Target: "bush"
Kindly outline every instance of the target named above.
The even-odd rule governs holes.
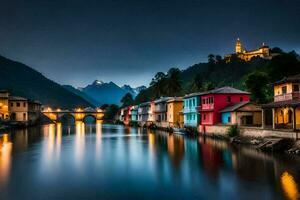
[[[230,137],[233,137],[238,136],[239,132],[238,126],[237,125],[233,125],[229,127],[227,131],[227,135]]]

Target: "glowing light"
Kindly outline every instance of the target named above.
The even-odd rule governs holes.
[[[282,187],[287,197],[291,200],[297,200],[300,196],[299,197],[299,192],[297,186],[297,184],[294,179],[292,175],[291,176],[288,172],[284,172],[281,177],[281,181]]]
[[[9,136],[8,134],[4,134],[1,138],[0,136],[0,184],[6,183],[9,175],[11,164],[11,159],[12,145],[13,145],[10,141]]]

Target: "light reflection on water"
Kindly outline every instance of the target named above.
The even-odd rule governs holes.
[[[96,124],[85,124],[81,122],[76,122],[75,126],[65,126],[59,123],[7,133],[0,136],[0,199],[115,199],[151,199],[155,198],[168,199],[274,199],[289,199],[293,200],[299,198],[300,167],[300,159],[288,157],[284,155],[273,155],[262,153],[250,148],[240,148],[223,141],[200,137],[194,138],[143,129],[103,124],[98,120]]]

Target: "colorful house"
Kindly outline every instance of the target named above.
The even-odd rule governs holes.
[[[247,102],[240,102],[233,105],[227,107],[220,111],[221,115],[221,120],[222,124],[234,125],[233,124],[244,126],[261,126],[262,122],[262,111],[261,107],[253,103]]]
[[[151,124],[155,122],[155,105],[154,101],[150,101],[152,102],[149,102],[148,117],[148,121],[147,119],[148,124]]]
[[[146,125],[149,118],[150,102],[146,102],[141,104],[140,104],[138,108],[138,121],[139,125],[143,126]]]
[[[123,109],[123,122],[125,125],[129,125],[129,124],[131,120],[131,114],[130,116],[131,112],[130,114],[131,108],[133,106],[129,106],[124,108]]]
[[[250,98],[250,94],[247,92],[243,91],[230,87],[226,86],[228,87],[224,87],[212,90],[201,94],[201,107],[200,105],[199,110],[201,117],[201,125],[202,129],[205,125],[212,125],[216,124],[221,123],[221,115],[220,111],[225,108],[229,106],[231,106],[239,102],[249,102]]]
[[[164,127],[164,128],[168,127],[167,113],[168,109],[167,105],[167,101],[171,99],[170,97],[162,97],[159,99],[154,101],[155,107],[154,113],[155,117],[155,124],[159,127]]]
[[[267,104],[263,105],[263,128],[271,124],[273,129],[282,128],[288,129],[295,130],[300,128],[300,73],[298,75],[287,77],[279,81],[274,83],[274,102]],[[269,115],[273,116],[269,121]]]
[[[169,127],[174,127],[178,128],[183,127],[183,115],[182,111],[183,105],[183,99],[180,97],[175,97],[167,101],[167,118],[169,125]]]
[[[137,122],[138,120],[138,106],[132,106],[129,112],[129,114],[131,117],[130,121],[133,122]]]
[[[201,100],[201,94],[203,93],[191,93],[193,94],[189,94],[183,97],[184,105],[183,103],[183,108],[184,126],[187,127],[197,127],[200,121],[200,116],[198,112],[198,108],[200,104]]]

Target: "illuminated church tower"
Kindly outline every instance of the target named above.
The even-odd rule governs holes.
[[[242,53],[242,46],[239,38],[238,37],[235,48],[236,50],[237,55],[238,53]]]

